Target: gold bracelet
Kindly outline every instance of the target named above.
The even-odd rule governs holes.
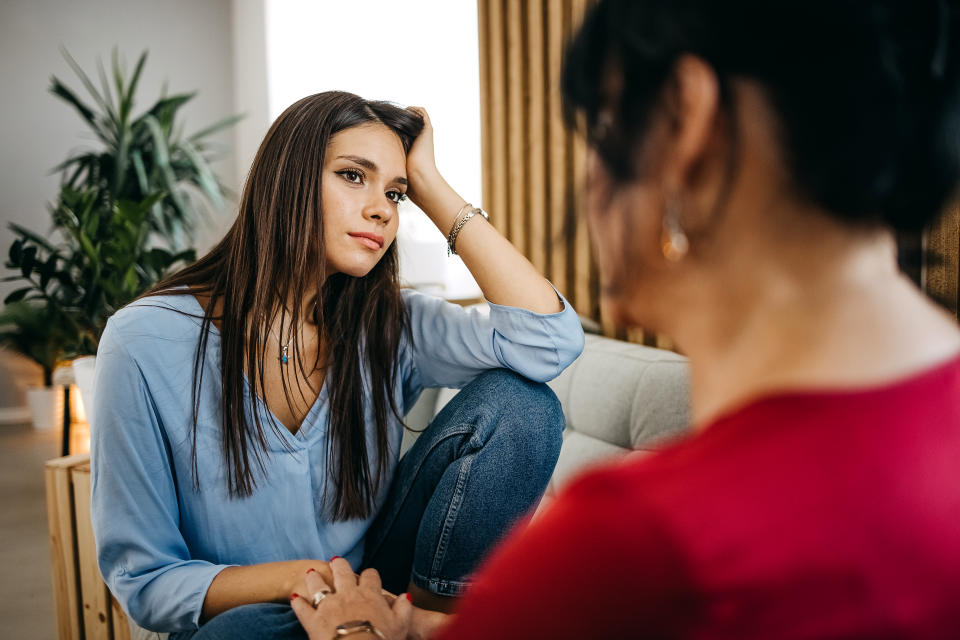
[[[373,626],[371,622],[367,620],[354,620],[337,625],[335,634],[331,640],[359,633],[370,633],[382,640],[386,640],[384,634]]]

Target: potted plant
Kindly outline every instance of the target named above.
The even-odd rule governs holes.
[[[77,192],[92,187],[106,200],[140,202],[152,194],[162,192],[163,196],[155,203],[148,219],[151,233],[156,234],[165,246],[178,250],[185,249],[192,233],[207,211],[203,198],[215,207],[222,207],[224,195],[227,191],[209,165],[222,151],[209,136],[235,124],[242,116],[231,116],[188,136],[184,135],[182,122],[178,121],[179,111],[197,94],[193,92],[161,97],[141,115],[134,116],[135,96],[141,74],[147,59],[147,51],[141,54],[132,73],[128,78],[114,49],[111,70],[113,87],[102,67],[100,89],[67,52],[62,52],[92,100],[92,104],[85,102],[57,78],[53,76],[50,91],[74,108],[99,142],[100,148],[85,150],[72,155],[54,170],[61,172],[61,183]]]
[[[87,399],[85,406],[88,420],[91,416],[93,358],[108,317],[156,282],[177,263],[191,261],[196,257],[192,248],[174,254],[166,249],[148,246],[149,226],[148,219],[153,208],[164,194],[156,193],[139,202],[123,201],[104,203],[95,189],[76,190],[63,186],[52,215],[56,226],[65,236],[64,242],[57,245],[17,225],[10,225],[17,237],[10,250],[8,267],[19,270],[13,279],[26,281],[28,285],[7,296],[6,303],[39,302],[56,318],[63,329],[50,337],[58,344],[61,354],[72,357],[88,356],[74,360],[75,376],[82,395]]]
[[[91,106],[55,77],[50,91],[73,107],[93,132],[99,147],[74,154],[55,169],[62,175],[59,194],[51,210],[55,241],[11,223],[16,239],[10,249],[7,267],[17,272],[5,280],[21,280],[25,286],[8,295],[5,305],[22,301],[47,304],[61,316],[70,329],[62,344],[65,357],[94,356],[108,317],[151,286],[177,264],[195,260],[195,252],[187,246],[192,233],[206,212],[205,203],[220,207],[225,190],[208,164],[219,151],[209,139],[210,135],[235,123],[239,117],[231,117],[186,137],[177,118],[179,111],[195,94],[191,93],[160,97],[145,113],[133,115],[135,93],[147,56],[145,51],[139,58],[132,74],[127,77],[115,51],[113,55],[110,80],[101,65],[99,90],[69,54],[63,53],[93,101]],[[91,420],[93,358],[74,359],[75,376]]]
[[[72,323],[52,304],[44,302],[15,302],[5,306],[0,315],[0,344],[27,357],[41,366],[43,373],[43,386],[27,388],[27,398],[34,428],[45,430],[58,426],[63,405],[62,391],[53,385],[53,370],[64,356],[64,345],[72,341]]]

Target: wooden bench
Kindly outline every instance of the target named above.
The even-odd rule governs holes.
[[[98,568],[90,514],[90,469],[89,454],[62,457],[48,461],[45,466],[47,508],[50,540],[52,578],[57,622],[57,637],[61,640],[130,640],[130,630],[127,617],[104,583]]]

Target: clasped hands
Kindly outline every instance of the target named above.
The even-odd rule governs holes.
[[[367,569],[357,576],[344,558],[335,558],[328,563],[333,580],[331,585],[316,571],[310,568],[304,578],[308,592],[303,594],[292,593],[290,597],[292,608],[311,640],[331,640],[338,637],[337,626],[354,621],[367,621],[387,640],[402,640],[421,637],[416,631],[415,610],[407,593],[395,597],[383,591],[379,574],[375,569]],[[314,598],[323,592],[327,593],[319,598],[315,609],[313,605]],[[373,633],[359,634],[355,637],[376,637]],[[432,616],[441,615],[430,612]]]

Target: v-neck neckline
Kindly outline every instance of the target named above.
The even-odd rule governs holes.
[[[324,376],[324,380],[316,397],[301,421],[296,431],[292,431],[275,414],[264,399],[256,393],[245,372],[242,372],[245,394],[253,398],[255,407],[262,409],[270,420],[278,427],[285,441],[291,439],[301,444],[307,441],[307,435],[315,431],[318,422],[314,414],[319,411],[319,407],[327,402],[327,376]],[[194,294],[188,290],[186,294],[199,311],[201,319],[206,311]],[[211,334],[216,338],[218,348],[220,348],[222,337],[218,327],[211,321],[210,326]],[[271,428],[269,431],[274,432],[279,431]]]

